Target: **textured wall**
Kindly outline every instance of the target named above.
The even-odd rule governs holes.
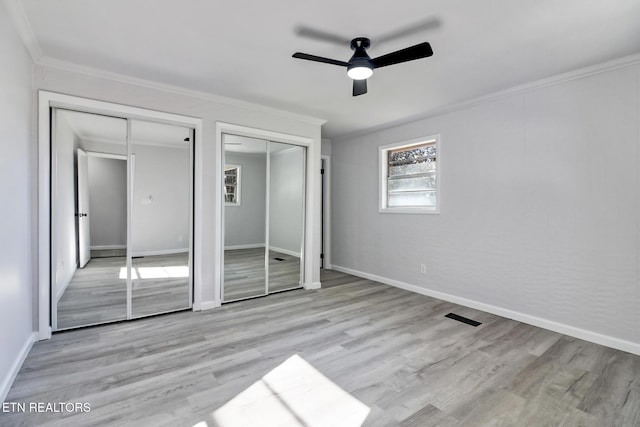
[[[333,190],[333,264],[547,320],[640,344],[639,228],[639,180],[640,66],[635,65],[536,89],[398,127],[332,143]],[[441,134],[441,213],[437,215],[378,214],[378,146],[433,134]],[[420,264],[426,264],[427,274],[420,274]]]

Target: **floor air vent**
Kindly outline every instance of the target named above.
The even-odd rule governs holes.
[[[464,323],[468,324],[472,326],[476,327],[482,324],[482,323],[453,313],[449,313],[444,316],[446,317]]]

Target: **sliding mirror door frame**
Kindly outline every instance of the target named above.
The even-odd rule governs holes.
[[[271,132],[251,129],[233,125],[226,125],[218,123],[218,133],[220,144],[220,180],[221,196],[218,200],[221,204],[221,218],[218,231],[221,236],[220,258],[220,299],[221,303],[233,302],[290,290],[303,288],[305,281],[305,250],[307,239],[306,227],[307,213],[307,177],[309,141],[295,136],[292,141],[285,136]],[[265,229],[264,238],[265,242],[264,265],[265,278],[264,283],[265,288],[264,293],[232,299],[225,298],[225,244],[226,204],[224,198],[225,190],[225,172],[227,164],[225,145],[224,140],[226,136],[232,136],[250,138],[265,142],[266,148],[265,207],[265,217],[264,221]],[[270,195],[271,171],[271,144],[284,144],[301,148],[303,155],[301,209],[302,214],[299,265],[299,276],[297,285],[274,291],[270,291],[269,285],[270,261],[270,207],[271,199]]]
[[[200,141],[204,140],[202,119],[147,109],[40,90],[38,94],[38,194],[38,319],[37,331],[39,340],[50,339],[55,318],[51,282],[55,269],[51,266],[56,257],[52,250],[52,234],[56,232],[52,228],[51,217],[55,194],[51,191],[53,182],[51,162],[52,109],[58,108],[85,113],[89,113],[125,119],[134,119],[180,126],[192,129],[192,135],[198,138],[198,143],[193,142],[193,152],[191,157],[192,167],[191,192],[193,197],[190,233],[191,237],[190,246],[192,261],[189,267],[191,279],[190,302],[194,311],[210,308],[215,301],[205,301],[203,296],[201,252],[203,247],[202,233],[198,232],[203,227],[202,210],[203,202],[201,194],[194,192],[203,185],[203,149]]]

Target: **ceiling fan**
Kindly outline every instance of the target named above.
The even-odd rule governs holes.
[[[354,53],[348,62],[297,52],[292,55],[293,58],[303,59],[346,67],[348,76],[354,80],[353,85],[353,97],[367,93],[367,80],[373,73],[374,69],[419,59],[432,56],[433,52],[429,43],[425,42],[381,56],[371,59],[366,51],[370,46],[370,39],[363,37],[359,37],[351,40],[350,45]]]

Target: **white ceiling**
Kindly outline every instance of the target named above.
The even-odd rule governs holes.
[[[68,122],[74,132],[81,140],[117,144],[126,144],[127,129],[126,120],[107,116],[64,110],[58,111],[62,118]],[[183,127],[159,123],[137,120],[131,120],[131,141],[135,144],[178,147],[188,147],[188,142],[183,141],[190,136],[190,129]]]
[[[223,134],[223,139],[225,151],[229,152],[244,153],[266,153],[267,145],[267,141],[262,139],[229,134]],[[270,153],[273,153],[300,147],[288,144],[277,142],[269,141],[269,149]]]
[[[323,136],[329,138],[416,118],[461,101],[575,69],[640,52],[640,0],[406,0],[399,2],[384,0],[329,0],[315,1],[283,0],[260,1],[252,0],[217,1],[203,0],[108,0],[23,0],[25,12],[43,56],[131,76],[208,92],[324,118]],[[369,94],[351,97],[351,81],[341,67],[293,59],[290,55],[298,51],[347,61],[352,52],[348,47],[302,37],[295,32],[300,25],[349,38],[365,36],[373,40],[369,53],[373,57],[424,41],[431,42],[434,57],[377,70],[369,82]],[[426,20],[439,25],[377,45],[376,39]]]

